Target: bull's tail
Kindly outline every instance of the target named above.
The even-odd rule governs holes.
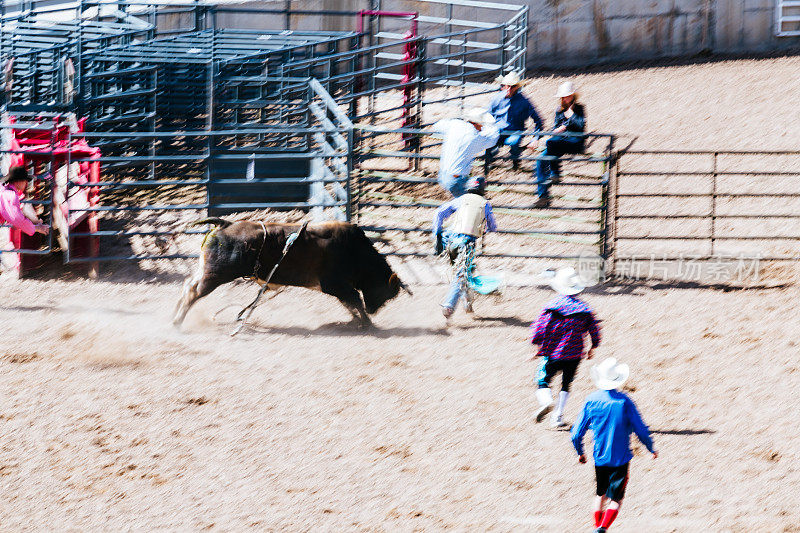
[[[232,224],[232,222],[218,217],[207,217],[194,222],[190,225],[196,225],[209,224],[216,225],[222,228],[224,228]]]

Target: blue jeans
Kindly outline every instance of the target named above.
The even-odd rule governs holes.
[[[509,153],[513,162],[518,162],[521,155],[522,149],[521,143],[522,137],[519,135],[501,135],[496,145],[490,148],[485,151],[485,165],[484,163],[485,173],[487,174],[500,148],[504,145],[509,146]]]
[[[582,153],[584,149],[584,142],[582,138],[570,137],[554,136],[546,141],[546,147],[540,156],[550,156],[559,157],[566,154]],[[550,176],[560,176],[560,160],[545,160],[541,159],[536,161],[536,171],[537,193],[540,198],[549,197]]]
[[[471,300],[469,294],[468,281],[474,270],[474,258],[476,237],[468,235],[458,234],[445,234],[446,243],[446,248],[453,263],[453,277],[448,294],[441,305],[450,309],[454,309],[458,303],[459,299],[463,296],[465,300],[465,305],[469,304]]]
[[[450,192],[454,197],[458,197],[466,193],[466,185],[470,176],[466,175],[467,176],[439,176],[438,181],[441,187]]]

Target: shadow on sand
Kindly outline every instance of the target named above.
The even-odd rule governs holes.
[[[248,324],[241,333],[249,332],[257,334],[277,334],[303,337],[312,336],[362,337],[388,338],[395,337],[415,337],[431,335],[446,336],[450,334],[446,328],[403,327],[383,328],[375,326],[364,328],[359,327],[358,322],[352,321],[350,322],[335,322],[324,324],[316,328],[310,328],[299,326],[267,326],[256,324]],[[228,327],[228,324],[219,324],[223,327]],[[234,327],[232,322],[230,328]]]
[[[86,306],[65,304],[56,306],[42,306],[36,305],[26,306],[22,305],[8,306],[2,306],[0,309],[17,312],[40,312],[47,311],[72,315],[89,312],[111,315],[135,316],[148,314],[148,311],[141,311],[126,309],[113,308],[98,306]]]
[[[167,270],[152,270],[144,267],[140,261],[108,262],[99,262],[99,270],[98,281],[119,284],[138,284],[144,282],[152,284],[171,284],[183,282],[195,260],[184,260],[186,266],[182,268],[175,268],[174,260]],[[40,265],[26,274],[21,280],[51,281],[80,281],[88,279],[89,263],[63,264],[63,257],[59,251],[50,255],[42,257]],[[184,270],[181,273],[175,270]]]
[[[691,436],[698,435],[715,434],[717,430],[707,429],[658,429],[654,430],[650,430],[652,434],[665,435],[674,435]]]
[[[525,320],[518,317],[508,317],[502,316],[498,317],[492,316],[477,316],[473,318],[473,321],[481,323],[490,323],[481,325],[491,325],[491,323],[499,323],[507,326],[518,327],[529,327],[531,324],[531,320]]]
[[[716,283],[707,283],[692,281],[663,281],[639,280],[611,279],[602,284],[587,288],[585,293],[593,294],[624,295],[635,294],[645,291],[679,289],[705,289],[726,292],[734,292],[746,290],[765,290],[782,289],[793,285],[786,283],[747,285],[735,285]]]

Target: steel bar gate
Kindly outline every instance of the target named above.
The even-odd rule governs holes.
[[[533,168],[536,161],[544,156],[523,157],[524,168],[516,172],[506,168],[496,168],[488,177],[488,196],[498,217],[500,227],[498,237],[489,238],[480,255],[498,258],[605,261],[608,257],[607,237],[609,184],[614,170],[614,136],[605,134],[588,134],[596,151],[561,158],[565,169],[563,182],[551,187],[553,206],[545,209],[531,208],[537,195]],[[437,183],[435,176],[438,167],[439,143],[428,130],[407,129],[386,131],[378,128],[363,126],[361,135],[375,135],[380,145],[383,136],[397,140],[402,133],[422,137],[423,150],[418,154],[395,150],[364,150],[356,155],[358,163],[356,176],[353,180],[357,222],[381,238],[384,254],[402,256],[433,256],[430,232],[435,209],[450,197]],[[410,170],[409,160],[418,160],[418,170]],[[529,133],[520,132],[524,135],[545,135]]]
[[[638,264],[689,262],[695,263],[742,259],[789,262],[800,260],[800,151],[632,151],[619,158],[610,196],[612,204],[612,230],[609,235],[610,256],[615,263],[608,266],[611,272],[639,269]]]

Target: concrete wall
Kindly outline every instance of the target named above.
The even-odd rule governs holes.
[[[575,65],[604,61],[691,55],[703,52],[725,53],[760,52],[786,49],[800,46],[800,38],[775,37],[775,14],[776,0],[526,0],[531,9],[528,60],[529,67]]]
[[[690,56],[701,52],[732,53],[776,51],[800,47],[800,37],[775,37],[775,8],[778,0],[507,0],[508,3],[529,5],[530,9],[527,64],[529,68],[579,66],[593,63],[655,58]],[[292,9],[360,10],[378,4],[385,10],[410,10],[431,16],[444,17],[446,7],[442,4],[425,4],[408,0],[291,0]],[[291,25],[294,29],[355,30],[356,22],[354,17],[300,15],[292,17]],[[241,15],[219,14],[217,22],[221,27],[266,28],[275,29],[284,27],[285,17],[273,15]],[[483,22],[498,22],[513,12],[478,10],[468,7],[455,7],[451,14],[455,18],[469,20],[477,18]],[[243,2],[238,5],[284,8],[287,0],[260,0],[256,2]],[[407,22],[386,20],[382,30],[407,29]],[[446,28],[423,24],[420,28],[422,34],[442,33]]]

